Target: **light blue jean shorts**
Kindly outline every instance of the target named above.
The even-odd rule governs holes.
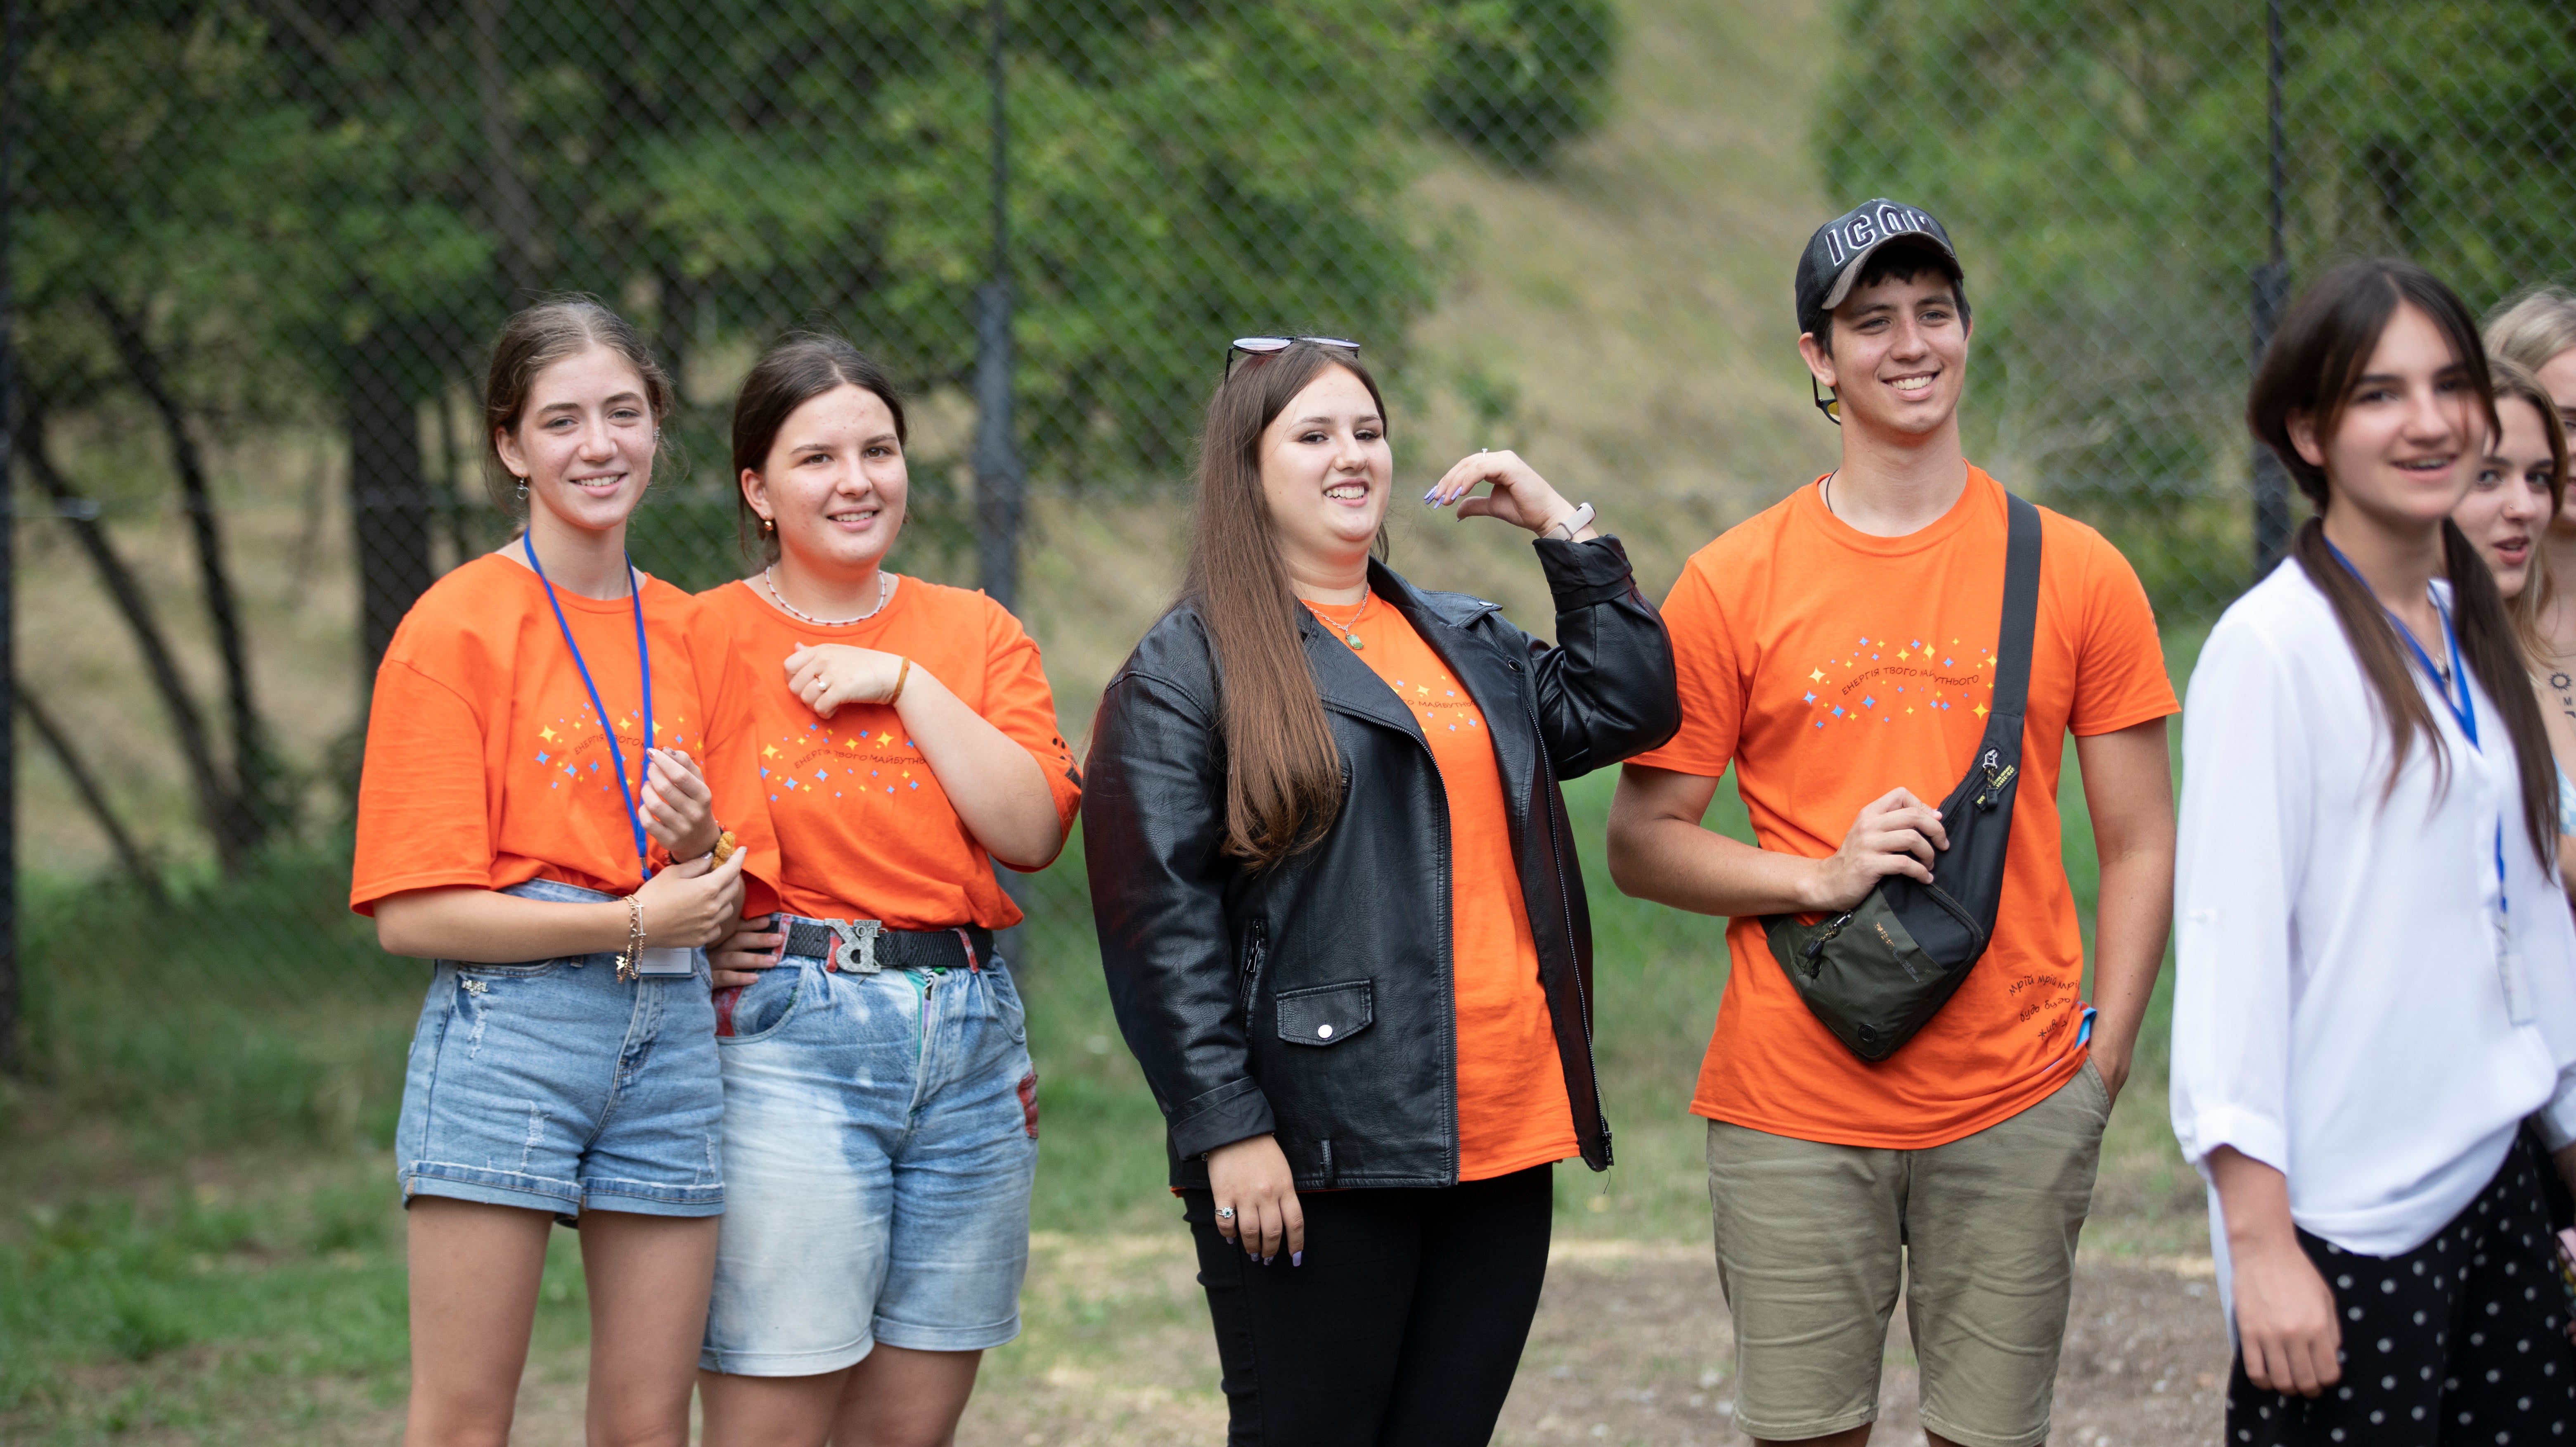
[[[837,1371],[864,1359],[878,1342],[925,1351],[976,1351],[1008,1343],[1019,1331],[1018,1297],[1027,1266],[1030,1198],[1038,1149],[1035,1082],[1021,1001],[1002,960],[937,973],[888,968],[877,974],[834,973],[818,958],[788,955],[732,1001],[729,1036],[720,1038],[729,1205],[720,1228],[717,1269],[701,1366],[751,1376],[802,1376]]]
[[[549,1211],[570,1223],[585,1209],[690,1217],[718,1215],[726,1206],[719,1136],[723,1107],[708,964],[701,950],[691,974],[618,981],[614,952],[501,965],[438,961],[411,1048],[396,1141],[398,1172],[406,1201],[425,1195]],[[601,901],[613,896],[538,879],[504,891],[521,897],[564,902]]]

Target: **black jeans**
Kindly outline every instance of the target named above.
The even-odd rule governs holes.
[[[2566,1293],[2558,1278],[2544,1200],[2548,1161],[2519,1136],[2491,1183],[2431,1240],[2402,1256],[2379,1258],[2344,1251],[2302,1229],[2297,1238],[2334,1293],[2341,1320],[2341,1382],[2313,1400],[2253,1387],[2238,1352],[2226,1404],[2226,1447],[2527,1447],[2567,1441],[2576,1418],[2576,1355],[2564,1332]]]
[[[1217,1234],[1209,1191],[1182,1192],[1211,1311],[1230,1410],[1229,1443],[1280,1447],[1441,1447],[1488,1442],[1512,1382],[1543,1285],[1551,1229],[1552,1167],[1544,1166],[1447,1188],[1349,1190],[1301,1193],[1306,1243],[1301,1267],[1283,1252],[1266,1267]]]

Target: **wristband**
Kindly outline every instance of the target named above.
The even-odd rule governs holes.
[[[897,682],[887,701],[888,707],[897,706],[908,679],[911,661],[907,655],[902,660]]]
[[[1580,505],[1563,519],[1543,530],[1540,536],[1557,538],[1570,542],[1585,528],[1591,525],[1596,515],[1595,507],[1589,502]]]

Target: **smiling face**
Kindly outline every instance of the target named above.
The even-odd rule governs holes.
[[[2527,584],[2535,535],[2551,513],[2550,485],[2555,463],[2542,419],[2533,404],[2521,397],[2505,396],[2496,403],[2502,428],[2477,466],[2469,491],[2450,516],[2493,569],[2501,594],[2508,599],[2518,596]]]
[[[649,485],[658,432],[643,377],[626,358],[606,346],[593,346],[544,368],[532,380],[518,425],[495,431],[495,448],[508,470],[527,482],[530,505],[571,526],[599,533],[622,525]]]
[[[763,468],[744,471],[740,483],[753,510],[775,523],[783,557],[795,566],[826,576],[861,574],[883,562],[901,529],[908,495],[908,476],[899,433],[891,409],[875,391],[846,383],[812,397],[794,409],[780,427]]]
[[[1827,352],[1812,335],[1801,338],[1801,348],[1818,382],[1836,391],[1845,424],[1919,438],[1953,421],[1964,390],[1969,329],[1959,310],[1952,282],[1939,268],[1926,265],[1904,280],[1891,276],[1855,290],[1831,315],[1831,352]]]
[[[2473,479],[2472,462],[2485,442],[2486,420],[2465,360],[2457,356],[2435,322],[2412,304],[2400,304],[2392,314],[2350,391],[2331,438],[2318,437],[2313,417],[2295,416],[2288,423],[2290,438],[2304,460],[2325,470],[2332,490],[2330,510],[2351,506],[2392,532],[2416,532],[2434,525],[2457,506]]]
[[[1380,411],[1368,388],[1350,371],[1337,365],[1324,368],[1261,433],[1256,453],[1262,490],[1283,562],[1294,580],[1345,579],[1352,568],[1362,567],[1388,507],[1393,461]]]

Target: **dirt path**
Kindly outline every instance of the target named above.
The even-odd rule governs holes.
[[[958,1439],[962,1447],[1211,1447],[1226,1434],[1212,1345],[1186,1239],[1176,1232],[1089,1239],[1040,1234],[1024,1299],[1026,1330],[1018,1342],[991,1355]],[[1732,1444],[1732,1337],[1706,1249],[1660,1242],[1562,1240],[1554,1253],[1546,1292],[1496,1443],[1524,1444]],[[2227,1349],[2204,1258],[2131,1258],[2091,1253],[2081,1259],[2051,1438],[2066,1447],[2181,1447],[2214,1439]],[[159,1444],[252,1441],[307,1444],[392,1444],[400,1441],[400,1405],[312,1382],[265,1426],[242,1420],[134,1433],[121,1440]],[[539,1351],[527,1374],[514,1441],[534,1447],[580,1447],[586,1361],[578,1346]],[[1921,1447],[1913,1360],[1900,1313],[1888,1350],[1876,1447]],[[96,1390],[113,1393],[130,1375],[102,1370]]]
[[[1184,1241],[1131,1236],[1100,1244],[1042,1240],[1030,1283],[1031,1331],[1020,1346],[996,1355],[959,1438],[962,1447],[1037,1447],[1041,1444],[1211,1444],[1223,1440],[1224,1408],[1214,1389],[1215,1367]],[[1496,1443],[1718,1444],[1744,1441],[1731,1425],[1732,1339],[1712,1266],[1702,1249],[1657,1243],[1567,1241],[1555,1253],[1545,1297]],[[2204,1257],[2142,1262],[2090,1255],[2082,1259],[2059,1382],[2053,1440],[2078,1447],[2179,1447],[2212,1440],[2227,1348]],[[1925,1441],[1916,1422],[1914,1365],[1901,1317],[1890,1341],[1878,1445],[1912,1447]],[[1094,1326],[1044,1321],[1070,1302],[1096,1302]]]

